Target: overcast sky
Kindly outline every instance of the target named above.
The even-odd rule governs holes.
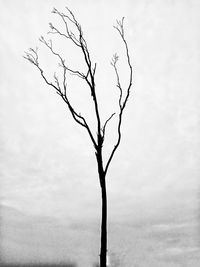
[[[50,1],[0,0],[0,11],[1,42],[0,51],[1,60],[0,69],[0,140],[1,172],[0,180],[1,186],[0,197],[1,205],[12,207],[30,216],[51,216],[63,222],[80,221],[98,221],[100,214],[100,193],[94,151],[86,131],[74,122],[69,113],[66,106],[52,89],[45,85],[35,67],[23,59],[23,53],[29,48],[38,46],[42,65],[50,77],[58,67],[37,39],[42,35],[47,36],[49,21],[62,28],[61,21],[51,11],[54,6],[64,12],[66,5],[73,10],[83,28],[93,62],[97,62],[97,91],[104,120],[115,111],[117,96],[116,80],[110,62],[112,55],[117,51],[120,56],[120,73],[126,86],[127,74],[123,59],[124,53],[122,42],[113,27],[115,20],[125,16],[125,30],[134,72],[134,80],[130,99],[124,114],[121,145],[114,158],[108,174],[109,221],[144,221],[160,219],[171,220],[196,216],[198,208],[200,146],[199,142],[200,118],[199,102],[200,98],[199,83],[200,58],[199,23],[200,2],[196,1],[173,0],[165,1],[129,0],[118,1],[92,0]],[[79,111],[87,115],[94,130],[94,122],[92,116],[93,108],[85,87],[74,77],[73,88],[69,88],[74,104]],[[66,40],[55,40],[59,51],[67,56],[66,60],[77,69],[83,65],[78,53]],[[109,131],[106,154],[113,148],[115,136],[113,123]]]

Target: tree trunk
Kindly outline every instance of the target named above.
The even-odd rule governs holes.
[[[99,180],[101,189],[102,205],[102,212],[101,231],[101,239],[100,258],[100,267],[106,267],[107,257],[107,201],[106,182],[106,175],[103,167],[102,152],[101,140],[100,137],[101,137],[99,134],[98,138],[99,142],[99,146],[98,149],[95,154],[96,154],[97,163],[98,167]]]
[[[102,214],[101,231],[101,241],[100,258],[100,267],[106,267],[107,255],[107,200],[106,183],[105,176],[103,173],[102,177],[100,177],[101,182],[101,186],[102,204]]]

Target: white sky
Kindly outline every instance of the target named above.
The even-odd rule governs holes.
[[[102,99],[101,105],[104,119],[112,113],[115,107],[113,103],[116,97],[115,78],[109,62],[113,54],[118,50],[123,64],[123,47],[117,34],[112,27],[117,19],[125,16],[126,37],[129,45],[134,72],[134,81],[130,100],[124,114],[122,142],[115,156],[108,174],[109,216],[112,221],[164,218],[171,218],[178,214],[184,218],[195,214],[198,207],[199,173],[199,128],[199,101],[200,97],[199,84],[200,51],[199,38],[199,19],[200,3],[196,1],[135,1],[112,1],[78,1],[50,1],[0,0],[0,10],[1,43],[0,50],[1,63],[0,68],[0,117],[1,129],[0,148],[1,162],[0,190],[1,204],[11,206],[31,215],[42,215],[53,216],[62,220],[98,220],[100,212],[100,196],[94,151],[86,132],[74,123],[65,105],[56,93],[45,85],[35,68],[23,59],[23,52],[30,47],[40,46],[38,38],[48,32],[48,22],[52,21],[60,27],[60,22],[51,12],[53,7],[63,10],[66,5],[73,10],[83,27],[94,60],[97,64],[97,90]],[[89,102],[82,92],[85,88],[79,88],[80,93],[74,85],[72,96],[77,106],[86,106],[85,111],[91,114]],[[63,41],[65,48],[58,43],[59,47],[68,54],[69,61],[76,66],[82,66],[77,55],[68,43]],[[40,57],[45,70],[53,71],[57,66],[52,65],[48,55]],[[126,77],[124,65],[120,68],[122,77]],[[109,150],[113,143],[110,137],[107,144]]]

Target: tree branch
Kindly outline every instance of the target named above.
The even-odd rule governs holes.
[[[74,33],[69,30],[69,28],[67,20],[74,24],[77,28],[77,26],[81,27],[80,26],[76,20],[72,12],[68,10],[70,14],[71,17],[68,16],[60,12],[56,9],[54,8],[52,12],[53,13],[59,15],[63,22],[65,26],[66,34],[62,33],[51,23],[49,23],[49,25],[52,31],[48,32],[49,33],[53,34],[57,34],[71,40],[76,46],[80,47],[80,46],[79,42]]]
[[[122,99],[122,89],[121,85],[118,71],[117,66],[117,62],[119,58],[117,54],[115,53],[113,56],[112,61],[111,59],[111,64],[113,67],[116,75],[117,81],[117,87],[118,87],[120,92],[119,101],[119,106],[121,109],[122,105],[122,101],[121,103]]]
[[[118,57],[116,53],[112,59],[111,64],[114,68],[117,80],[117,87],[118,87],[120,91],[119,100],[119,117],[117,129],[118,133],[118,137],[116,143],[113,148],[106,164],[105,169],[105,175],[107,174],[108,168],[113,157],[120,143],[121,139],[121,128],[122,122],[123,112],[128,101],[130,95],[130,91],[132,84],[133,74],[128,47],[127,42],[125,38],[124,27],[124,16],[121,21],[117,20],[117,25],[113,27],[118,31],[118,32],[123,42],[125,47],[125,51],[130,74],[129,75],[129,81],[127,89],[124,98],[124,100],[122,100],[123,94],[123,90],[121,85],[118,71],[117,66]]]
[[[105,122],[102,129],[102,135],[103,133],[102,137],[103,135],[103,140],[105,136],[105,132],[107,124],[112,118],[115,114],[114,112]]]
[[[49,33],[55,33],[65,37],[66,38],[71,40],[76,46],[80,47],[81,50],[83,54],[86,65],[88,70],[86,75],[78,71],[74,71],[68,68],[67,69],[73,74],[77,75],[81,78],[85,79],[90,89],[92,98],[94,102],[95,112],[97,120],[97,136],[101,136],[101,122],[99,112],[97,97],[96,98],[95,82],[94,80],[96,68],[96,62],[93,69],[88,48],[87,43],[83,35],[83,32],[81,26],[76,19],[72,11],[66,7],[67,11],[68,11],[69,15],[64,14],[60,12],[56,9],[54,8],[52,12],[60,16],[65,25],[66,33],[62,33],[51,23],[49,24],[52,31]],[[69,28],[68,22],[72,23],[75,27],[77,31],[79,36],[77,37]]]
[[[53,54],[58,56],[60,59],[63,65],[64,72],[63,77],[63,81],[64,93],[62,92],[59,80],[55,72],[54,74],[54,78],[56,85],[55,85],[47,79],[42,68],[40,67],[38,57],[38,53],[36,48],[35,50],[31,48],[28,50],[31,52],[25,52],[25,54],[24,58],[28,60],[31,64],[35,65],[40,72],[41,75],[46,84],[52,87],[56,90],[57,94],[59,94],[67,105],[70,111],[72,116],[76,122],[85,128],[88,132],[93,144],[95,148],[97,148],[97,144],[87,123],[85,118],[80,114],[77,113],[71,104],[67,96],[66,91],[66,77],[65,73],[67,68],[65,68],[64,61],[59,54],[55,53],[52,48],[52,44],[47,43],[43,37],[42,41],[52,52]]]

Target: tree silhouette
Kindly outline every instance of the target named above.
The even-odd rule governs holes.
[[[61,18],[65,28],[64,32],[60,30],[51,23],[49,23],[50,29],[51,29],[49,33],[58,35],[72,42],[75,47],[81,51],[87,71],[85,73],[79,70],[75,70],[67,66],[63,57],[54,48],[51,40],[46,40],[43,36],[39,39],[49,50],[53,56],[56,56],[62,69],[62,78],[59,77],[54,73],[53,81],[50,81],[45,74],[44,71],[39,62],[38,49],[34,49],[30,48],[28,52],[25,52],[25,58],[37,68],[46,84],[54,88],[56,92],[63,100],[66,104],[74,120],[81,126],[85,128],[88,133],[94,147],[97,162],[99,179],[100,183],[102,202],[101,240],[100,257],[100,267],[106,267],[107,245],[107,201],[106,176],[111,162],[116,151],[119,146],[121,139],[121,130],[123,113],[129,98],[131,86],[132,86],[132,74],[133,74],[127,42],[125,38],[124,25],[124,18],[121,20],[117,20],[115,28],[117,31],[125,47],[125,56],[129,71],[127,88],[123,89],[120,81],[120,76],[118,70],[118,55],[114,54],[111,61],[111,64],[114,70],[116,77],[117,87],[119,91],[118,105],[119,109],[116,113],[111,114],[103,124],[102,122],[99,109],[98,101],[96,93],[95,76],[97,64],[92,62],[88,46],[83,33],[82,28],[71,10],[66,7],[66,13],[63,13],[54,8],[52,12]],[[70,100],[67,90],[67,73],[69,73],[77,76],[85,82],[89,88],[94,105],[94,109],[97,125],[96,136],[95,136],[85,117],[75,109]],[[103,157],[103,146],[106,135],[106,128],[109,122],[117,112],[118,116],[117,121],[117,139],[105,163]],[[70,30],[72,26],[75,30],[74,31]]]

